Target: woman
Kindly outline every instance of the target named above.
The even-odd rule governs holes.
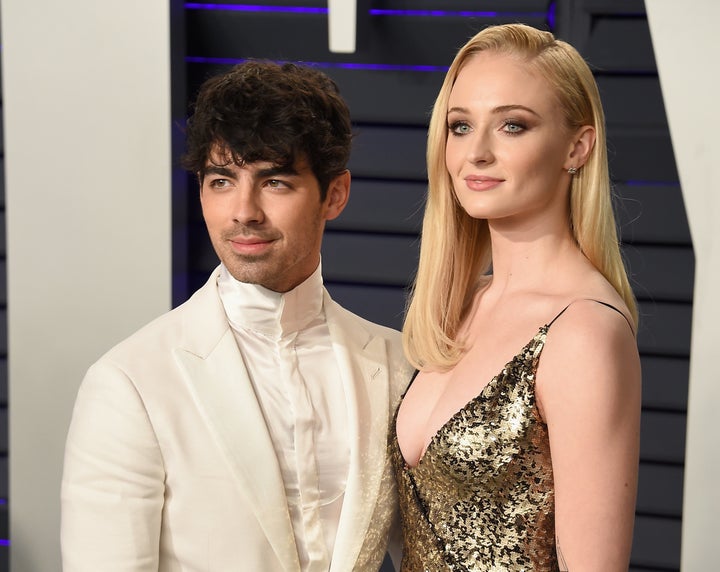
[[[428,144],[429,194],[423,226],[420,264],[403,331],[407,357],[419,370],[397,413],[394,458],[401,500],[404,542],[403,571],[596,570],[604,572],[627,570],[631,546],[639,451],[640,369],[635,334],[638,314],[619,251],[611,204],[603,112],[593,74],[574,48],[547,33],[522,25],[503,25],[482,30],[460,50],[448,72],[432,113]]]

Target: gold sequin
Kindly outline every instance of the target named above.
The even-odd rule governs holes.
[[[483,572],[546,572],[559,570],[555,548],[554,515],[554,488],[547,427],[540,417],[535,398],[534,383],[539,357],[545,342],[548,326],[543,326],[536,335],[479,394],[451,418],[432,439],[417,467],[409,467],[402,457],[395,433],[391,443],[392,457],[398,483],[403,531],[403,556],[401,572],[442,572],[446,571]]]

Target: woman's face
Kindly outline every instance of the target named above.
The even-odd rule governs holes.
[[[548,216],[567,216],[567,195],[570,179],[567,168],[578,165],[572,161],[576,152],[573,134],[567,128],[557,99],[550,85],[535,69],[520,58],[488,52],[481,52],[470,59],[460,71],[450,95],[447,115],[448,135],[446,146],[446,164],[459,202],[471,217],[491,220],[535,223]]]

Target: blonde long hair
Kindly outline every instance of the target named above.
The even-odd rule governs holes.
[[[457,202],[445,161],[445,148],[448,134],[446,117],[451,90],[463,65],[476,54],[485,50],[522,57],[538,69],[555,90],[568,127],[574,129],[587,124],[595,128],[596,138],[594,147],[586,163],[572,179],[570,191],[570,222],[573,235],[583,254],[605,277],[625,301],[633,319],[637,324],[637,308],[621,256],[612,205],[606,143],[605,120],[598,89],[590,69],[580,54],[570,45],[553,37],[552,33],[519,24],[486,27],[460,49],[446,75],[432,112],[427,142],[428,194],[423,223],[419,264],[403,328],[403,343],[407,357],[415,367],[445,370],[457,363],[464,351],[463,341],[458,339],[458,331],[466,315],[480,277],[489,270],[492,261],[487,221],[471,218]]]

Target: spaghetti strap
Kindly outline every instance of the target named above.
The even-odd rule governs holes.
[[[548,326],[545,327],[550,328],[555,321],[568,309],[573,302],[571,302],[565,306],[547,325]]]
[[[592,301],[607,307],[615,311],[623,317],[628,324],[633,334],[635,334],[635,330],[632,324],[625,314],[617,308],[609,303],[594,299],[581,299]],[[575,302],[579,300],[574,300],[567,305],[547,324],[547,328],[550,328],[555,321]]]
[[[607,307],[615,311],[623,317],[628,324],[633,334],[635,334],[635,330],[631,322],[624,313],[614,306],[608,303],[598,300],[591,299],[591,300]]]
[[[401,399],[404,399],[405,396],[409,390],[413,382],[414,382],[420,371],[420,370],[416,369],[415,370],[405,390],[401,396]]]

